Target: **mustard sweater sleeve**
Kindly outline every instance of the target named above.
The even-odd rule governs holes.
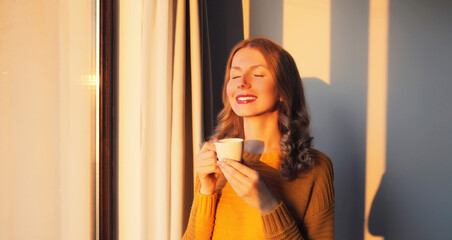
[[[214,225],[215,214],[216,210],[217,197],[217,193],[210,195],[204,195],[199,193],[200,187],[200,183],[198,178],[196,177],[197,180],[195,184],[195,194],[194,198],[187,228],[182,239],[185,240],[199,239],[202,240],[207,239],[211,239]]]
[[[264,215],[262,215],[263,229],[265,239],[272,240],[288,240],[295,239],[293,240],[303,239],[296,223],[290,214],[283,202],[281,202],[274,210]]]
[[[262,216],[263,228],[265,239],[277,240],[296,239],[305,239],[309,240],[324,239],[334,239],[334,189],[332,165],[330,159],[324,159],[316,166],[312,172],[315,176],[311,187],[312,193],[306,211],[306,213],[302,221],[302,226],[298,226],[291,214],[283,202],[273,211]]]
[[[310,239],[334,239],[334,206],[335,202],[334,187],[334,177],[332,164],[329,158],[323,158],[315,172],[315,179],[313,185],[311,198],[307,208],[306,214],[303,220],[303,229],[306,234],[305,238]]]

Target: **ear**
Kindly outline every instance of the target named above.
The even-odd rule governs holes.
[[[281,96],[279,101],[282,102],[283,102],[283,100],[282,96]]]

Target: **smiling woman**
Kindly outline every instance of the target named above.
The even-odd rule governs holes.
[[[230,74],[231,77],[227,84],[227,95],[233,111],[239,116],[243,117],[245,116],[250,117],[254,115],[265,115],[277,118],[277,106],[282,99],[280,97],[275,85],[275,81],[273,76],[267,66],[266,61],[262,54],[257,49],[247,47],[238,50],[233,59]]]
[[[334,239],[334,197],[333,168],[330,159],[323,153],[311,147],[311,137],[309,131],[309,116],[306,105],[302,83],[296,64],[290,54],[271,40],[263,38],[254,38],[240,42],[232,51],[227,66],[223,91],[224,108],[218,116],[218,125],[209,142],[205,143],[194,161],[196,175],[195,194],[189,223],[183,239]],[[225,159],[218,161],[215,146],[212,142],[223,138],[244,138],[245,143],[242,163]]]

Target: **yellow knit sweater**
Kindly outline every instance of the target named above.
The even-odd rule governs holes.
[[[281,200],[280,205],[269,213],[263,215],[243,201],[235,192],[222,175],[218,181],[215,194],[208,196],[199,193],[200,183],[198,177],[195,186],[195,195],[188,225],[183,239],[226,239],[237,240],[248,239],[252,240],[263,239],[334,239],[334,194],[333,169],[331,161],[325,154],[313,149],[312,154],[317,163],[310,170],[301,174],[294,180],[290,182],[284,181],[279,177],[280,157],[280,152],[275,152],[260,154],[244,152],[243,158],[246,165],[260,173],[277,198]]]

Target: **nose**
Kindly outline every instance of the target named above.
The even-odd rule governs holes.
[[[248,81],[248,77],[247,75],[249,74],[245,74],[240,78],[240,82],[239,82],[237,87],[240,89],[241,88],[249,88],[250,86]]]

